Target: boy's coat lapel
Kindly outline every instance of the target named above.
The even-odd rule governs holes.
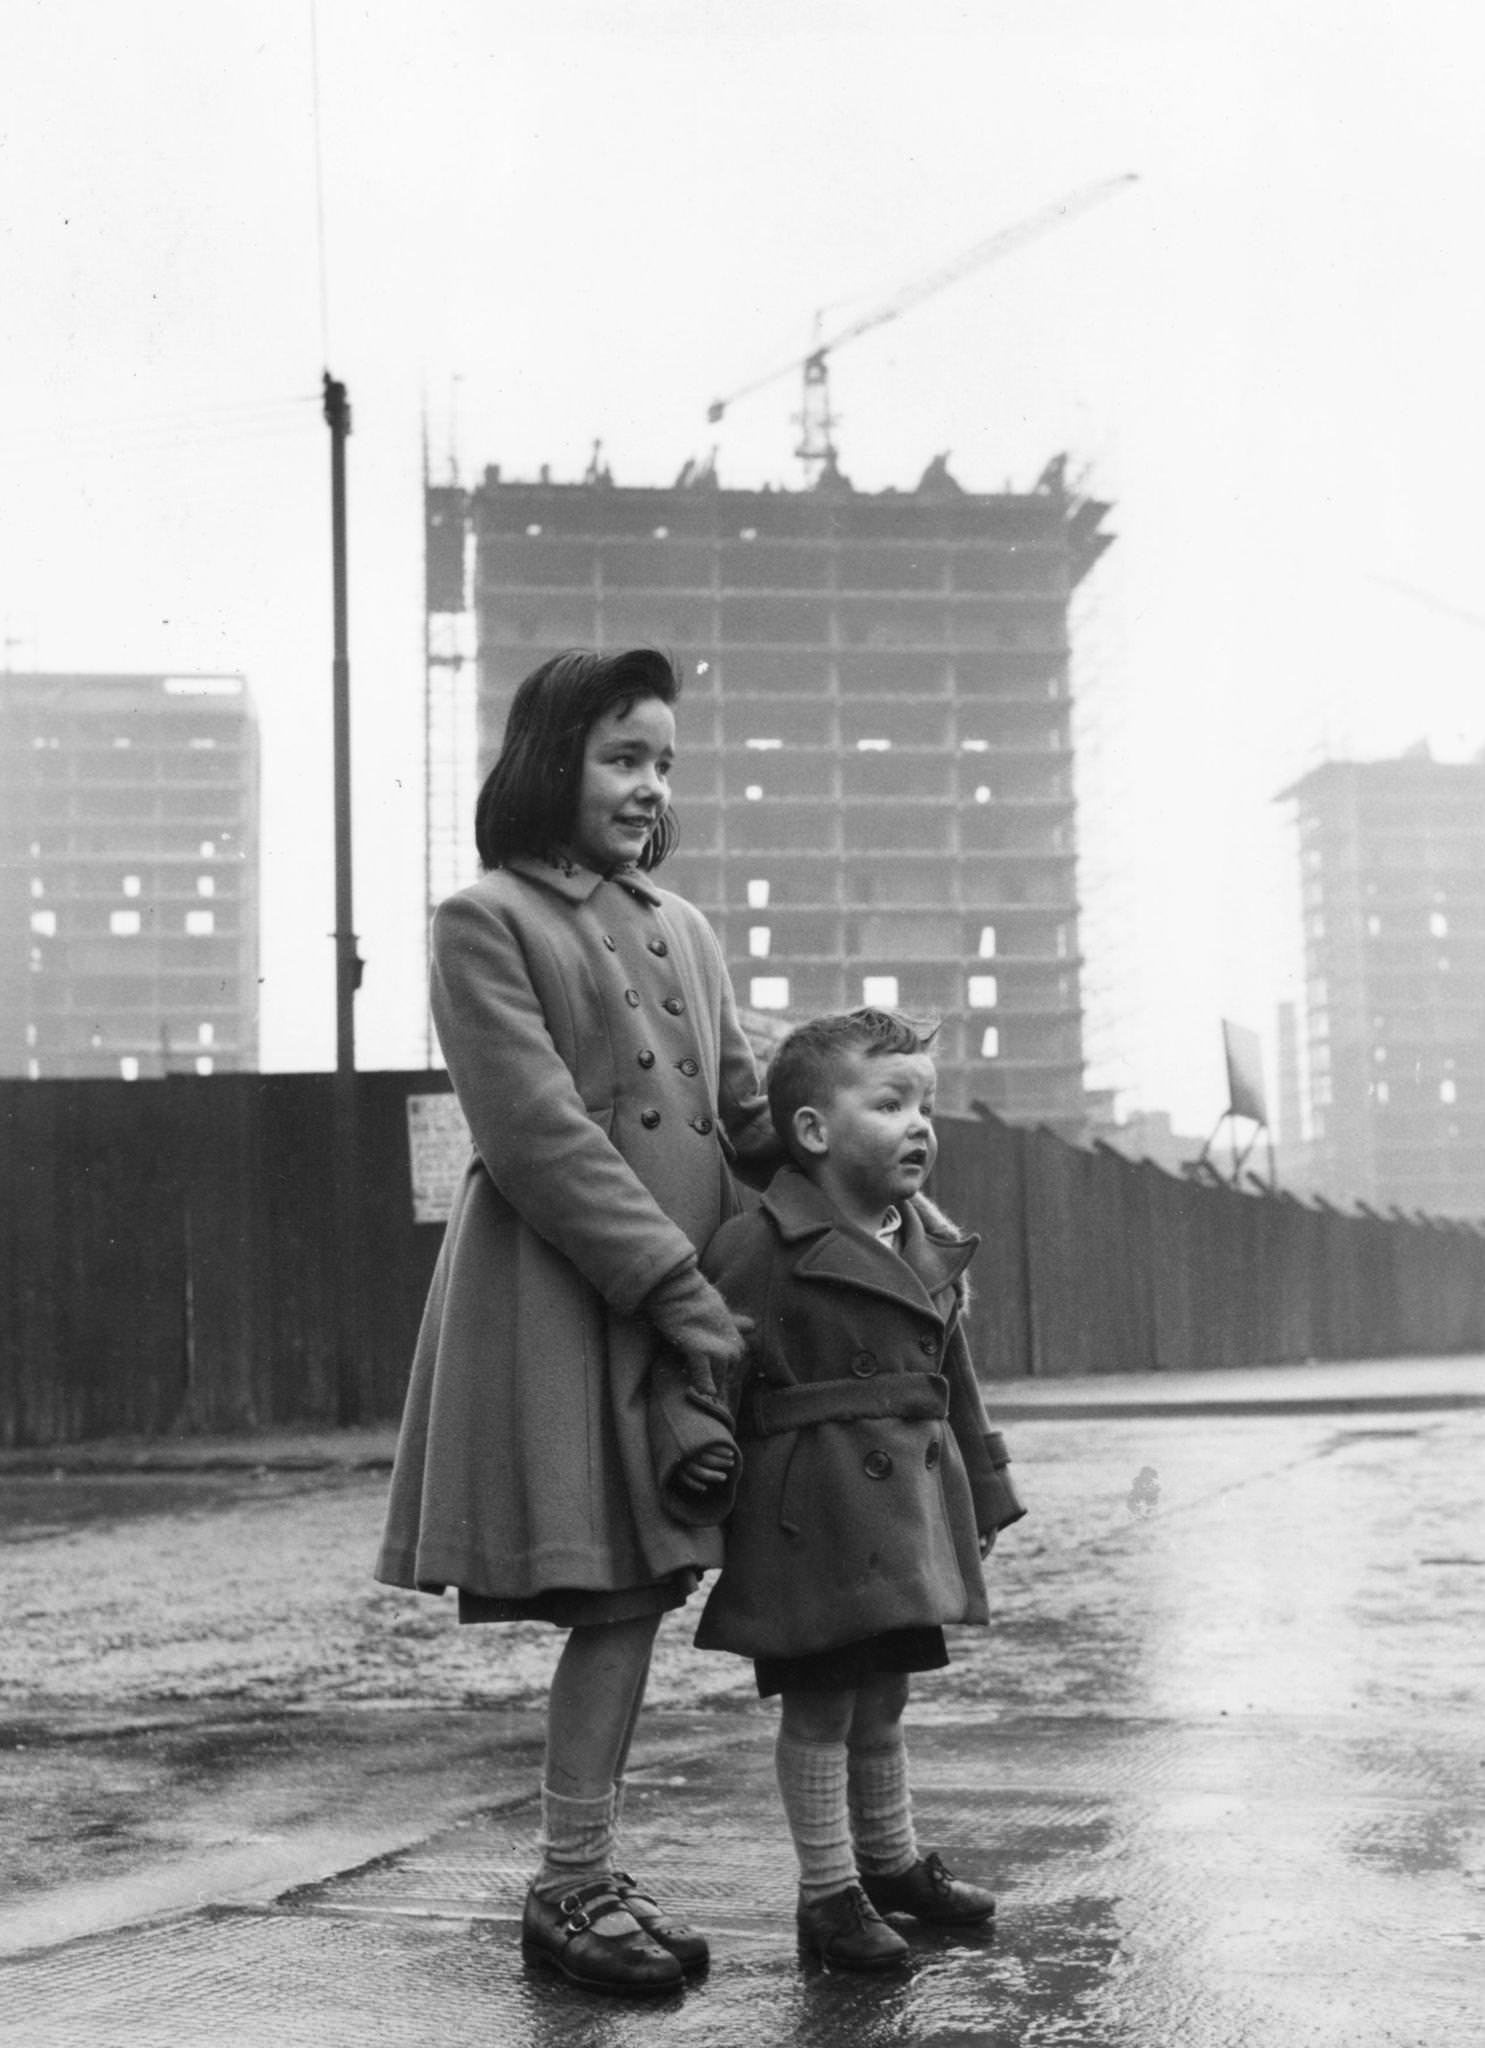
[[[914,1204],[903,1203],[904,1233],[901,1255],[864,1233],[839,1225],[827,1200],[798,1169],[785,1168],[776,1177],[762,1201],[786,1243],[813,1238],[792,1266],[795,1278],[848,1286],[882,1297],[929,1317],[942,1327],[954,1310],[952,1291],[978,1246],[978,1237],[945,1242],[928,1237]],[[940,1311],[933,1297],[950,1291],[947,1313]]]

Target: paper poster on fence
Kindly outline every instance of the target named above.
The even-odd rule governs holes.
[[[468,1127],[455,1094],[445,1092],[407,1096],[406,1100],[414,1223],[444,1223],[450,1214],[454,1194],[468,1163],[471,1141]]]

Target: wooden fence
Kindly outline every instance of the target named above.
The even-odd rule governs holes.
[[[1131,1162],[1107,1148],[1083,1152],[1042,1129],[1017,1129],[989,1119],[977,1125],[956,1121],[944,1128],[934,1190],[945,1209],[987,1239],[970,1271],[979,1291],[973,1321],[980,1369],[993,1377],[1054,1376],[1452,1353],[1485,1349],[1485,1231],[1460,1221],[1392,1219],[1173,1177],[1149,1162]]]
[[[331,1074],[186,1076],[151,1082],[0,1082],[0,1442],[9,1446],[84,1441],[102,1436],[231,1431],[277,1424],[337,1425],[396,1417],[441,1229],[412,1222],[405,1101],[409,1094],[446,1091],[444,1074],[365,1073],[357,1076],[359,1245],[354,1272],[337,1259]]]
[[[406,1097],[447,1090],[442,1073],[358,1074],[358,1243],[354,1266],[336,1255],[332,1075],[190,1076],[158,1082],[0,1082],[0,1444],[12,1447],[138,1436],[395,1419],[441,1228],[412,1221]],[[945,1208],[985,1240],[973,1266],[975,1352],[990,1376],[1062,1375],[1485,1350],[1485,1234],[1461,1223],[1394,1221],[1194,1184],[1103,1151],[1081,1152],[1047,1132],[970,1119],[943,1119],[935,1192]]]

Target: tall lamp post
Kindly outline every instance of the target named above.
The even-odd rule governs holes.
[[[354,1000],[362,975],[353,918],[345,450],[351,427],[351,412],[346,386],[326,372],[323,379],[324,416],[331,435],[332,581],[333,589],[333,703],[336,1007],[337,1027],[333,1126],[337,1311],[336,1393],[339,1423],[350,1424],[362,1419],[362,1357],[359,1272],[358,1161]]]
[[[353,1073],[355,1066],[354,996],[360,984],[362,967],[353,926],[346,508],[345,445],[351,431],[351,412],[346,386],[324,373],[324,416],[331,433],[331,490],[332,512],[335,920],[337,1021],[337,1074]]]

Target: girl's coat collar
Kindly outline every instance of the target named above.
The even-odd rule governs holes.
[[[641,870],[623,869],[608,877],[572,862],[550,862],[518,855],[503,864],[506,870],[550,890],[575,904],[586,903],[605,880],[611,880],[651,907],[659,907],[662,895]]]

